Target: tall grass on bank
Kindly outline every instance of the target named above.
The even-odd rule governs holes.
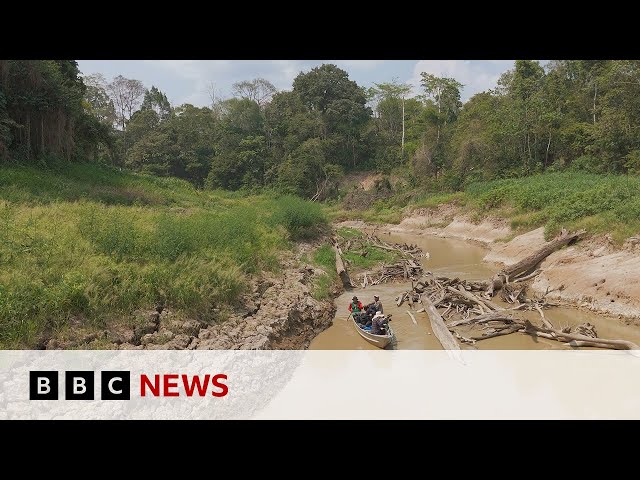
[[[111,320],[128,315],[140,308],[149,308],[159,301],[194,317],[208,318],[213,308],[233,304],[245,290],[247,275],[279,268],[278,253],[290,247],[290,240],[312,236],[326,226],[326,220],[319,206],[294,197],[252,196],[198,190],[181,180],[124,173],[91,165],[74,165],[60,171],[2,167],[0,171],[0,347],[34,347],[42,332],[64,330],[72,317],[90,328],[101,328]]]
[[[541,174],[527,177],[471,183],[463,192],[427,192],[417,189],[377,202],[365,211],[346,211],[334,206],[328,213],[334,220],[347,220],[360,219],[373,223],[397,223],[412,210],[425,207],[434,208],[441,204],[454,203],[479,219],[488,214],[510,218],[512,228],[520,231],[545,226],[545,233],[548,238],[554,235],[563,227],[571,229],[585,228],[588,232],[594,234],[611,233],[614,240],[620,245],[626,238],[640,233],[640,177],[627,175],[600,175],[581,172],[568,171]]]
[[[314,264],[322,269],[325,273],[325,275],[321,275],[316,278],[313,290],[313,297],[317,300],[324,300],[330,298],[331,292],[337,283],[338,277],[335,268],[336,257],[333,248],[329,245],[323,245],[314,251],[312,258]]]
[[[614,239],[620,244],[626,238],[640,232],[640,178],[626,175],[599,175],[577,172],[565,172],[561,173],[551,173],[516,179],[501,180],[471,184],[464,193],[472,207],[484,212],[506,210],[514,228],[523,227],[527,228],[545,225],[547,236],[551,236],[558,232],[561,227],[574,228],[585,228],[591,233],[602,233],[611,232]]]
[[[272,220],[274,224],[284,226],[293,240],[314,238],[320,234],[327,226],[327,222],[325,214],[321,206],[294,196],[288,195],[276,198],[273,202],[273,212]]]

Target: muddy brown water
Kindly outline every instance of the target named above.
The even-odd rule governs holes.
[[[373,295],[379,295],[383,305],[385,314],[392,314],[391,325],[395,332],[396,344],[386,348],[401,349],[443,349],[433,334],[427,314],[413,312],[417,322],[416,326],[407,313],[409,307],[406,302],[400,307],[396,306],[395,298],[398,294],[411,288],[410,282],[384,284],[346,291],[336,299],[337,312],[332,326],[317,336],[310,345],[310,349],[328,350],[339,349],[378,349],[358,335],[353,323],[348,317],[347,305],[355,294],[365,305],[373,301]],[[484,280],[495,274],[495,267],[482,261],[488,250],[471,242],[455,239],[449,239],[426,235],[397,234],[385,235],[380,237],[388,241],[417,245],[430,254],[430,259],[421,258],[424,269],[439,275],[474,280]],[[545,315],[557,328],[567,325],[575,325],[586,322],[595,325],[599,338],[624,339],[640,344],[640,328],[625,324],[617,318],[566,307],[554,307],[545,311]],[[480,341],[473,346],[463,345],[463,348],[514,350],[533,349],[565,349],[570,348],[556,341],[516,333]],[[539,322],[538,312],[515,312],[516,316],[524,317]],[[461,335],[465,335],[465,330],[460,330]]]

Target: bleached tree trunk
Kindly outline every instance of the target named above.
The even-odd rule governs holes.
[[[593,123],[595,126],[596,120],[596,109],[597,89],[597,83],[594,82],[594,89],[593,108]]]
[[[434,335],[439,340],[444,350],[459,350],[461,349],[459,344],[449,330],[442,317],[431,300],[429,298],[428,294],[424,293],[419,297],[429,318]]]
[[[548,158],[550,146],[551,140],[551,132],[550,130],[549,135],[548,143],[545,156],[545,168],[547,167],[548,163]]]
[[[404,153],[405,133],[405,98],[403,94],[402,101],[402,135],[401,148],[401,152],[404,159]]]

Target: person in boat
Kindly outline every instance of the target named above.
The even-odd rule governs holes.
[[[354,296],[351,303],[349,304],[348,309],[351,313],[358,313],[363,311],[364,307],[362,303],[358,300],[357,296]]]
[[[374,295],[374,301],[366,306],[366,310],[368,314],[372,317],[374,316],[377,311],[384,313],[383,307],[379,297],[378,295]]]
[[[357,323],[360,323],[361,318],[364,311],[364,307],[362,303],[358,300],[357,296],[354,296],[351,303],[349,304],[348,309]]]
[[[386,326],[387,320],[385,316],[381,311],[377,311],[372,320],[371,325],[371,333],[377,335],[384,335],[386,332]]]
[[[375,314],[378,310],[382,311],[382,305],[379,299],[379,296],[374,295],[374,302],[371,303],[365,306],[366,318],[363,314],[361,323],[366,327],[371,326],[372,320]]]

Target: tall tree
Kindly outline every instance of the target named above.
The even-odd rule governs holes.
[[[234,96],[256,102],[263,109],[277,91],[276,87],[269,81],[263,78],[257,78],[250,81],[241,81],[233,84],[232,89]]]
[[[134,112],[140,105],[145,93],[145,89],[143,83],[138,80],[125,78],[121,75],[117,75],[107,86],[107,90],[115,107],[116,117],[118,123],[124,132],[126,129],[126,122],[130,119]]]
[[[105,77],[99,73],[94,73],[83,78],[86,88],[84,99],[87,105],[89,113],[93,115],[101,122],[107,125],[113,125],[116,120],[115,108],[113,102],[107,92],[107,83]]]
[[[167,119],[171,112],[171,106],[165,94],[154,86],[152,86],[150,90],[145,91],[143,100],[140,108],[143,110],[148,109],[154,110],[161,121]]]
[[[439,141],[441,129],[439,125],[446,126],[447,122],[454,120],[462,105],[460,99],[460,90],[464,85],[452,78],[444,77],[438,77],[430,73],[422,72],[421,75],[422,79],[421,84],[424,89],[426,97],[432,99],[437,107],[439,118],[437,134],[437,140]]]
[[[336,159],[336,163],[353,167],[357,166],[362,148],[362,135],[372,113],[370,108],[366,106],[367,100],[365,92],[357,83],[349,79],[347,72],[332,64],[325,64],[306,73],[301,73],[293,81],[293,91],[298,94],[304,106],[313,114],[318,114],[321,121],[322,129],[320,137],[325,143],[327,157]]]
[[[436,179],[444,167],[447,160],[448,139],[442,138],[447,126],[456,119],[462,105],[460,98],[460,89],[464,86],[453,78],[439,77],[422,71],[421,76],[421,84],[425,93],[423,97],[427,107],[433,104],[435,111],[424,111],[430,116],[429,123],[435,126],[435,141],[426,139],[431,136],[432,128],[428,127],[425,132],[422,147],[416,153],[420,152],[419,157],[414,158],[414,166],[425,161],[427,165],[420,168],[421,171],[427,171],[433,174]]]
[[[515,100],[515,107],[520,116],[520,128],[524,138],[523,149],[523,168],[526,173],[530,172],[532,168],[538,161],[537,149],[539,137],[536,133],[536,124],[539,120],[541,111],[540,98],[538,94],[541,90],[545,73],[539,62],[528,60],[516,60],[510,91]]]
[[[399,102],[401,106],[400,121],[402,133],[401,138],[401,153],[404,158],[405,134],[405,99],[411,91],[412,87],[409,85],[398,83],[397,79],[393,79],[390,83],[374,83],[375,87],[370,88],[369,93],[373,98],[376,104],[376,112],[379,118],[385,121],[393,133],[394,131],[397,117],[394,106]]]
[[[0,150],[4,151],[6,156],[18,161],[30,161],[50,155],[65,158],[69,160],[80,157],[86,149],[92,149],[102,133],[98,126],[91,124],[94,118],[86,113],[83,107],[83,98],[86,88],[81,78],[77,63],[72,60],[1,60],[0,65],[0,89],[2,96],[0,110]]]

